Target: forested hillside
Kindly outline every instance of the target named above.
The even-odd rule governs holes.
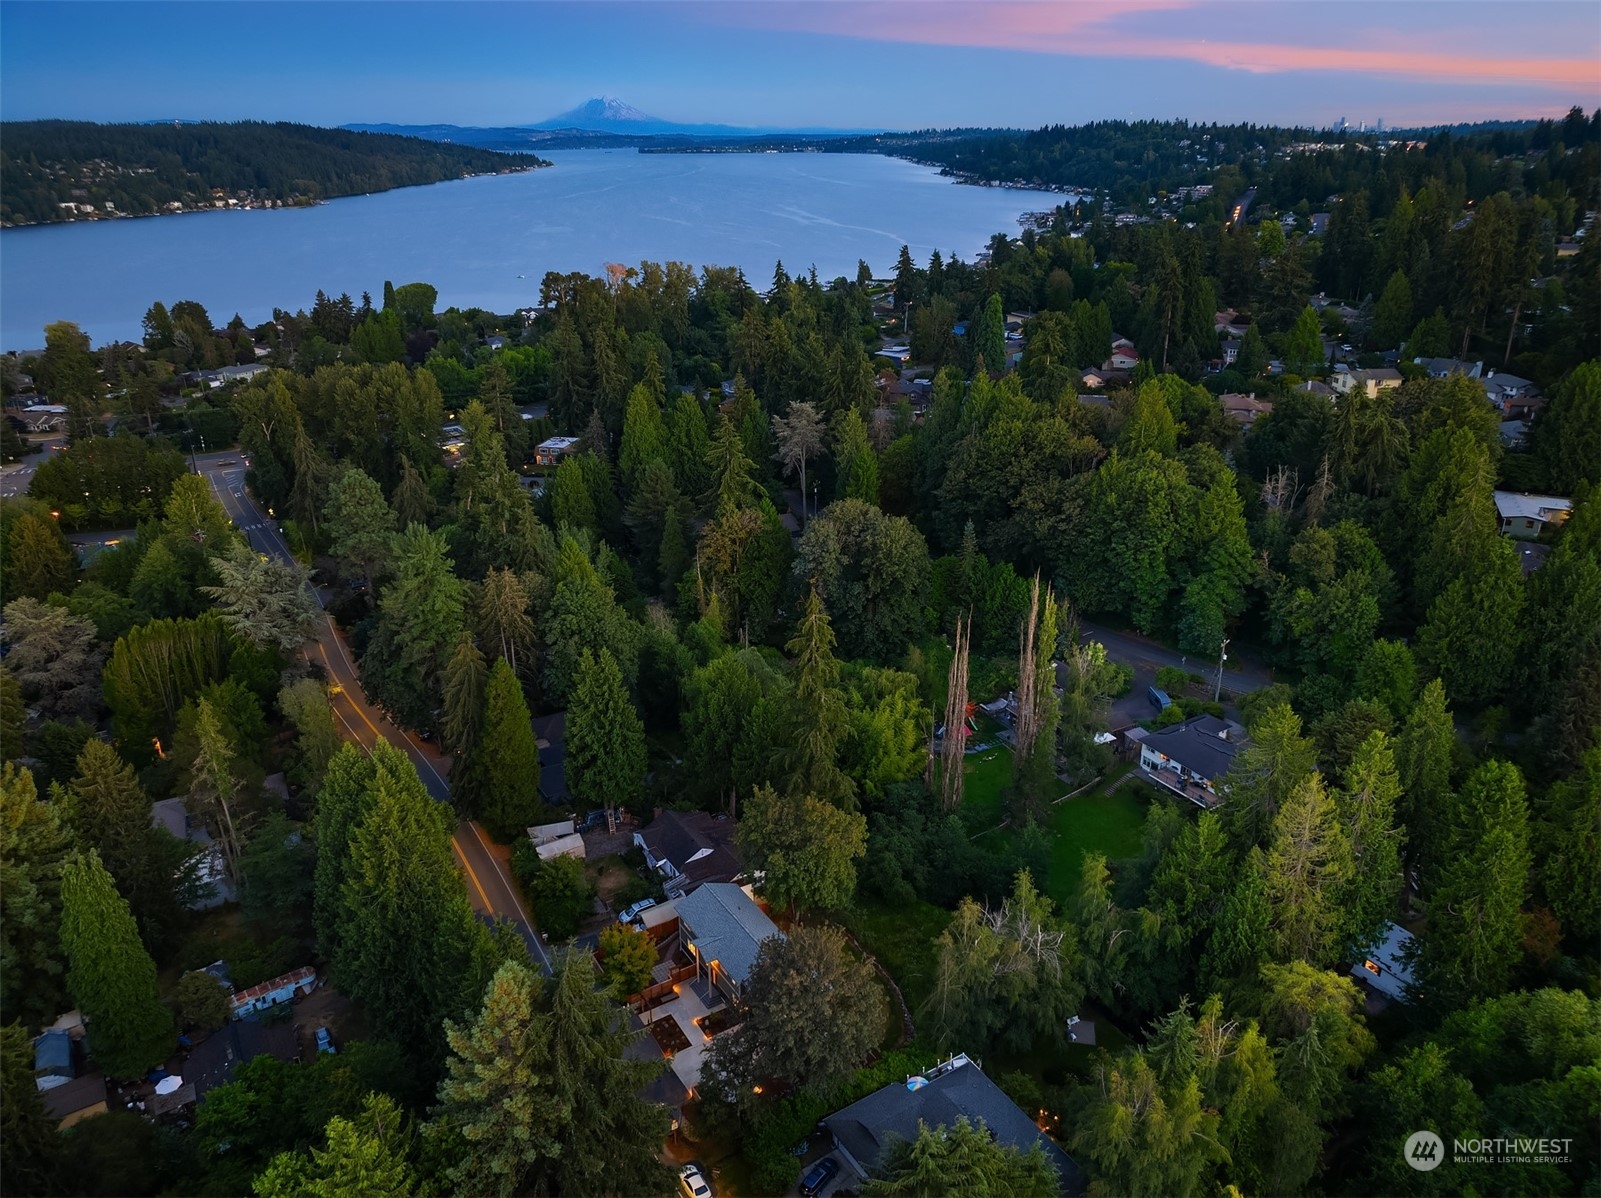
[[[293,205],[486,173],[531,169],[546,164],[540,159],[385,134],[361,133],[286,123],[119,125],[60,120],[0,124],[0,222],[10,225],[229,206]]]

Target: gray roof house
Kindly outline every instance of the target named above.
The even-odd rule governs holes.
[[[1244,731],[1237,723],[1202,714],[1178,724],[1148,732],[1140,740],[1140,765],[1147,778],[1180,796],[1208,809],[1217,806],[1222,799],[1215,786],[1228,771],[1241,746]]]
[[[904,1083],[892,1083],[823,1119],[841,1159],[864,1181],[872,1174],[886,1148],[896,1140],[914,1140],[921,1123],[933,1127],[948,1127],[964,1116],[974,1125],[981,1121],[996,1142],[1025,1152],[1038,1143],[1058,1173],[1060,1194],[1081,1195],[1085,1187],[1084,1175],[1069,1155],[1043,1132],[971,1059],[963,1053]]]
[[[676,902],[676,908],[680,923],[681,940],[696,964],[698,974],[704,976],[732,1002],[738,1002],[763,940],[784,935],[752,898],[749,889],[730,883],[705,883]]]

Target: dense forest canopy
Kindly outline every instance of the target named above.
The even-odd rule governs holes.
[[[656,966],[645,934],[597,920],[600,963],[579,947],[537,971],[517,938],[474,918],[451,849],[457,819],[512,843],[512,870],[552,943],[582,931],[604,874],[627,874],[610,906],[663,895],[652,870],[540,857],[523,829],[560,815],[719,815],[789,940],[765,942],[746,985],[744,1022],[712,1040],[680,1133],[763,1193],[787,1193],[800,1172],[791,1150],[827,1114],[952,1052],[968,1052],[1073,1155],[1098,1193],[1585,1193],[1601,1179],[1594,1063],[1601,1051],[1601,360],[1601,226],[1569,241],[1595,202],[1595,130],[1574,124],[1439,138],[1392,160],[1346,146],[1221,167],[1212,194],[1143,222],[1089,205],[992,243],[980,261],[900,259],[830,281],[777,264],[771,280],[677,262],[544,277],[539,307],[517,315],[445,309],[426,282],[316,300],[252,330],[183,299],[151,304],[142,345],[93,348],[73,325],[51,325],[43,357],[6,366],[6,394],[30,384],[69,408],[71,443],[0,509],[7,656],[1,669],[6,1168],[38,1192],[297,1192],[451,1190],[658,1192],[665,1118],[638,1094],[663,1067],[638,1063],[617,1006]],[[241,986],[314,959],[363,1032],[334,1057],[244,1064],[183,1129],[106,1115],[57,1135],[28,1076],[29,1037],[70,1003],[93,1015],[88,1043],[101,1069],[132,1078],[221,1017],[202,968],[222,954]],[[309,573],[380,711],[433,739],[451,802],[436,802],[400,749],[342,744],[327,676],[299,649],[327,626],[303,584]],[[1211,798],[1156,789],[1105,743],[1108,728],[1156,734],[1179,725],[1230,732]],[[890,1153],[875,1188],[915,1187],[920,1157],[1029,1190],[1041,1165],[962,1130]],[[206,480],[184,469],[200,439],[225,446],[294,555],[253,553]],[[1562,1140],[1553,1158],[1411,1169],[1399,1146],[1412,1130]],[[209,916],[190,910],[196,849],[150,826],[151,801],[171,796],[210,830],[240,904]],[[1567,504],[1534,541],[1504,536],[1496,490],[1540,491]],[[566,804],[548,804],[533,720],[564,712]],[[1400,932],[1408,981],[1379,1003],[1352,979]],[[1490,400],[1491,370],[1533,390],[1526,430]],[[213,392],[189,371],[259,357],[271,370]],[[80,568],[66,531],[137,528]],[[1261,199],[1227,225],[1218,194],[1250,184]],[[1340,192],[1320,229],[1301,206],[1331,178]],[[557,432],[578,439],[553,464],[533,447]],[[1098,1027],[1094,1050],[1069,1034],[1074,1015]],[[1004,720],[969,706],[1011,696]],[[909,340],[909,363],[872,356]]]
[[[294,204],[436,182],[470,175],[529,169],[546,164],[540,159],[387,134],[353,132],[287,123],[100,124],[65,120],[0,123],[0,224],[36,224],[101,215],[140,215],[213,206],[217,202]]]

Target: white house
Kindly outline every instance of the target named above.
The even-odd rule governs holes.
[[[1561,497],[1496,490],[1493,494],[1500,522],[1500,532],[1515,538],[1537,538],[1546,524],[1559,524],[1566,520],[1572,508],[1572,500]]]

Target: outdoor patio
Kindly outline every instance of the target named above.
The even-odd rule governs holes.
[[[674,1054],[670,1060],[672,1071],[688,1090],[698,1085],[702,1058],[710,1040],[694,1021],[724,1007],[722,996],[703,979],[697,977],[675,985],[672,1000],[657,1005],[639,1017],[643,1028],[663,1019],[672,1019],[688,1041],[688,1047]]]

